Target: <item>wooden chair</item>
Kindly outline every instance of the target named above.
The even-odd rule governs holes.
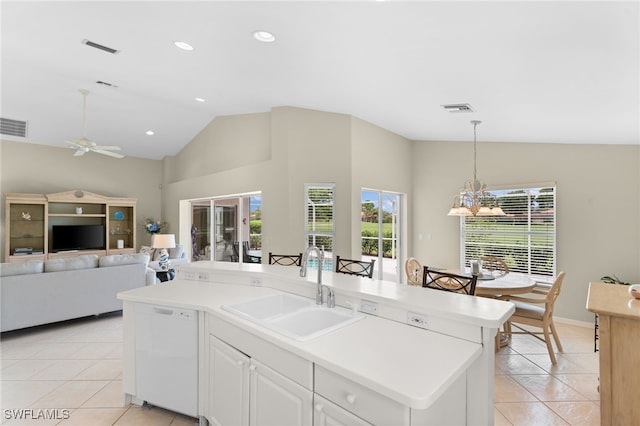
[[[469,276],[431,270],[427,265],[423,269],[423,278],[422,287],[425,287],[439,290],[460,293],[470,295],[474,295],[478,276],[474,275]]]
[[[407,277],[407,284],[417,286],[422,286],[423,282],[422,275],[423,277],[423,267],[417,259],[411,257],[406,260],[405,265],[405,269]]]
[[[482,263],[482,267],[495,277],[499,278],[504,276],[509,273],[509,268],[507,264],[503,260],[498,257],[492,256],[481,257]]]
[[[340,256],[336,256],[336,265],[335,272],[342,273],[352,275],[364,276],[372,279],[373,269],[374,271],[375,258],[370,261],[361,261],[341,258]]]
[[[505,332],[510,336],[513,334],[530,334],[542,341],[546,344],[552,364],[556,364],[556,357],[551,342],[551,334],[559,352],[563,351],[561,343],[553,322],[553,310],[555,302],[560,293],[560,290],[565,276],[565,272],[560,272],[551,287],[547,289],[542,289],[537,287],[530,293],[543,295],[545,297],[529,297],[511,296],[507,299],[514,303],[516,307],[515,312],[505,324]],[[530,331],[515,325],[513,326],[522,331],[515,332],[511,330],[513,323],[517,323],[542,328],[541,332]],[[544,335],[544,338],[540,337],[540,334]]]
[[[301,266],[302,253],[295,255],[284,255],[274,254],[269,251],[269,264],[287,266]]]

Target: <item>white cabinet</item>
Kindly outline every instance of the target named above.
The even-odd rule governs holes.
[[[221,425],[249,425],[249,387],[250,383],[249,374],[250,358],[246,355],[212,336],[210,340],[209,371],[209,412],[211,416],[210,422]]]
[[[315,365],[315,392],[358,417],[377,425],[410,425],[410,409],[403,405],[389,398],[322,367]]]
[[[316,394],[314,396],[314,426],[371,426],[371,424],[363,420],[346,410],[324,398]]]
[[[293,426],[312,425],[312,407],[313,393],[257,361],[252,358],[250,369],[251,384],[250,411],[250,426],[282,426],[289,425]]]
[[[291,426],[311,425],[313,393],[309,390],[217,338],[210,335],[208,407],[209,421],[216,425]]]

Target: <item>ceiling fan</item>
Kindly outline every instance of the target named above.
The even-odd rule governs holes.
[[[83,97],[83,136],[73,141],[64,141],[77,151],[72,155],[77,156],[82,156],[90,151],[116,158],[123,158],[124,155],[110,151],[118,151],[122,149],[118,146],[106,146],[98,145],[94,142],[86,137],[86,98],[90,91],[84,89],[79,90]]]

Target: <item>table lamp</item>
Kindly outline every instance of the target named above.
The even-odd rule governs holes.
[[[169,255],[167,249],[176,247],[174,234],[152,234],[151,244],[152,248],[161,249],[159,259],[159,265],[162,270],[165,271],[172,269],[169,259]]]

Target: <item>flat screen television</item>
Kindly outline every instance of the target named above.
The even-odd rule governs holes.
[[[105,242],[106,234],[104,225],[53,225],[51,234],[52,240],[52,252],[72,250],[82,250],[97,249],[104,250],[106,246]]]

